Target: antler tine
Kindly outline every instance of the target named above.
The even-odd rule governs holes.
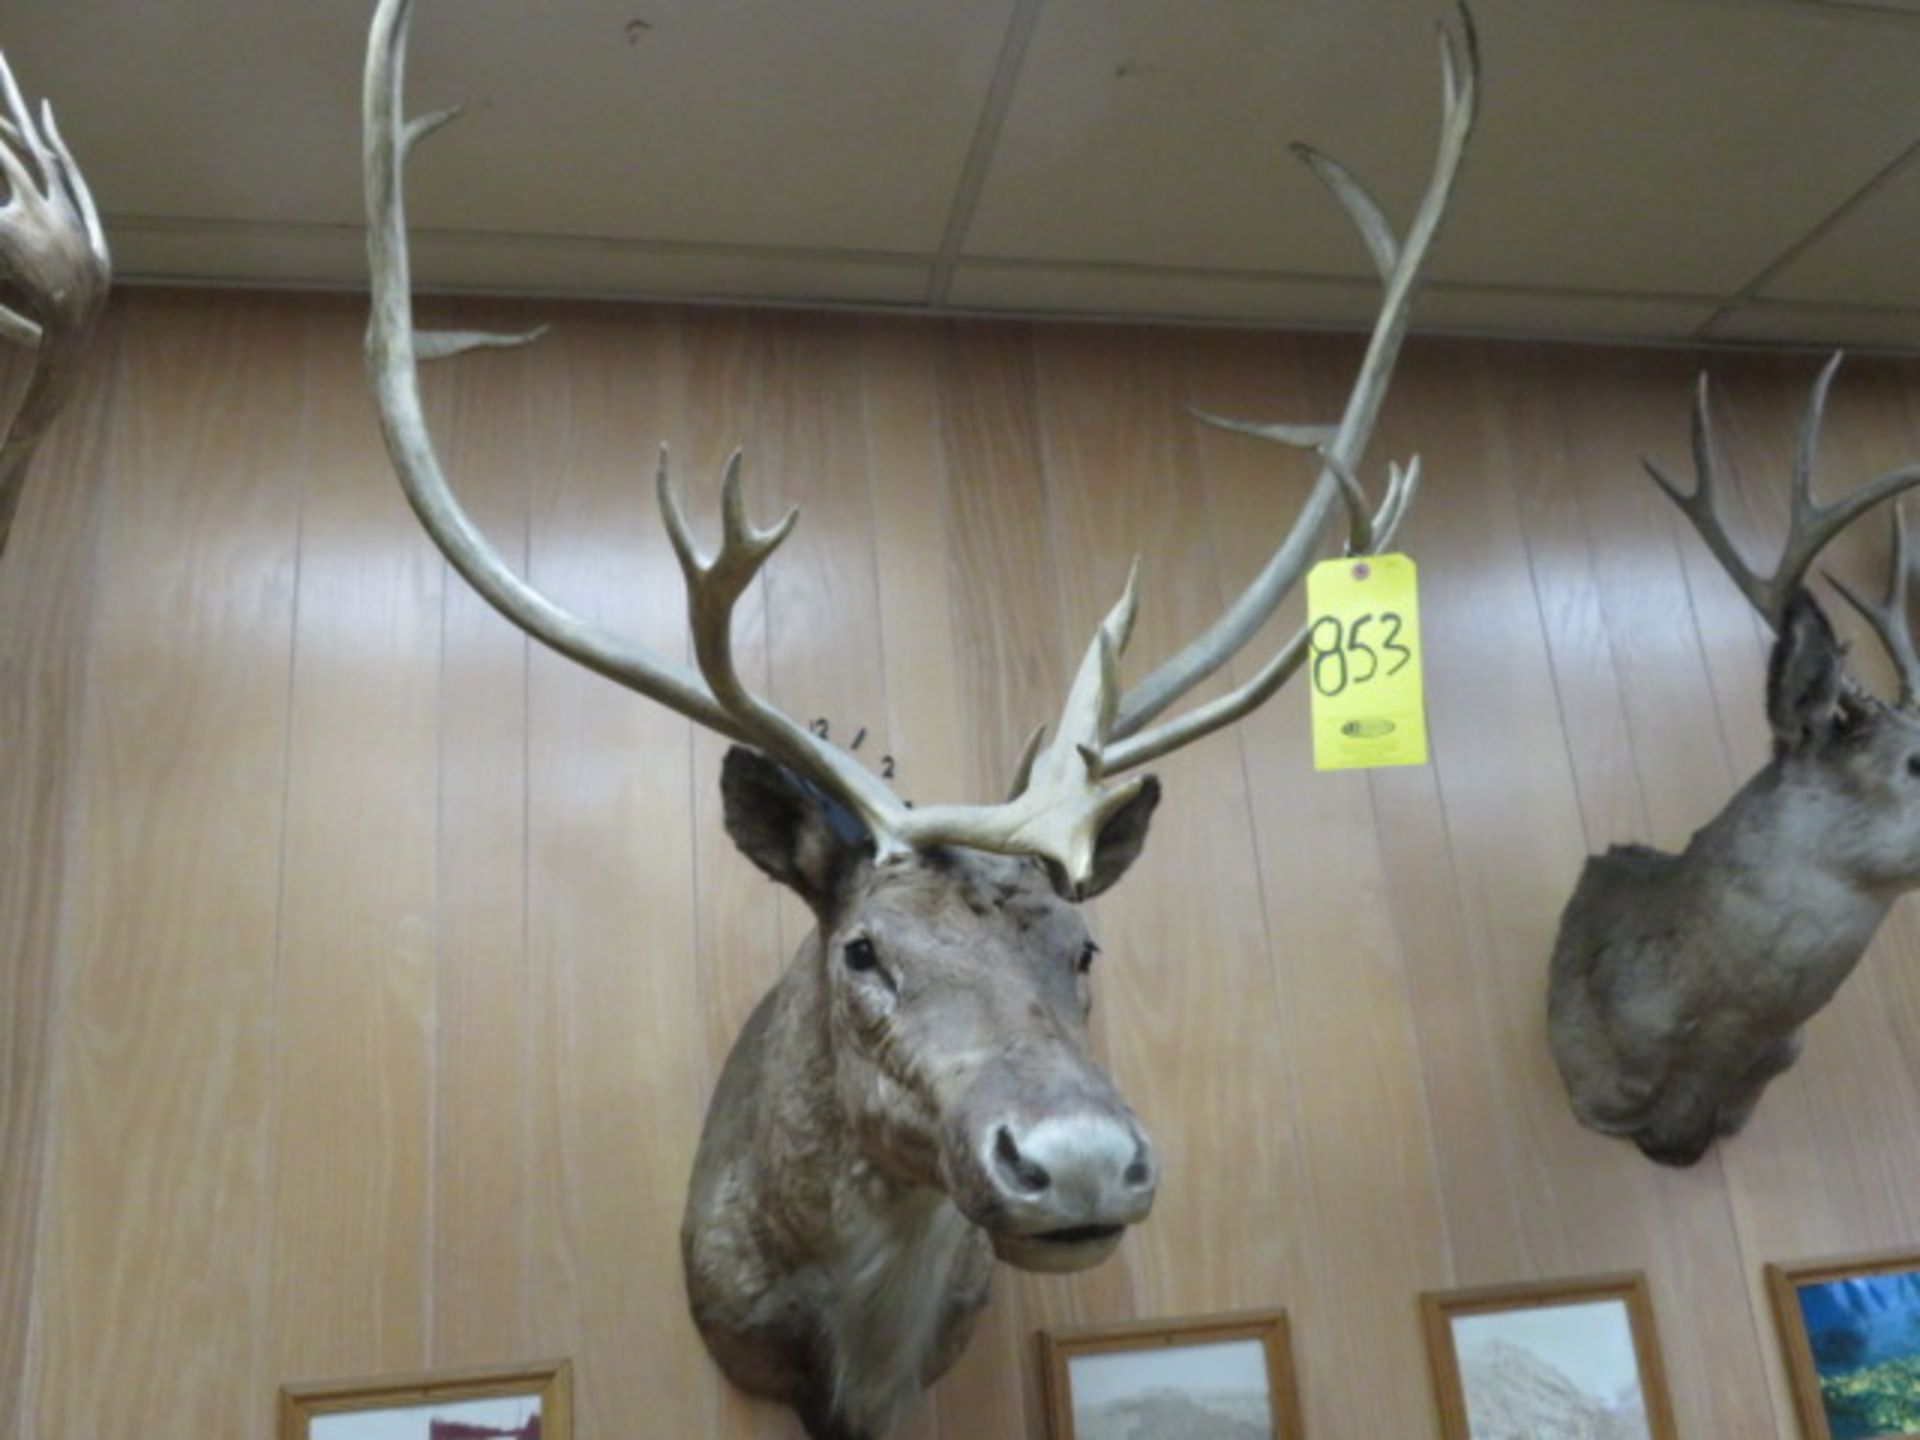
[[[37,123],[5,59],[0,54],[0,97],[7,118],[0,120],[0,176],[5,178],[6,201],[0,205],[0,285],[19,294],[24,313],[0,305],[0,339],[29,346],[36,352],[27,388],[8,430],[0,438],[0,549],[3,553],[32,452],[71,393],[112,277],[110,257],[90,190],[56,126],[51,107],[43,102]]]
[[[1375,533],[1366,553],[1380,553],[1390,549],[1417,493],[1421,475],[1421,458],[1416,453],[1404,470],[1390,462],[1388,489],[1380,511],[1374,520]]]
[[[1435,166],[1426,191],[1403,242],[1397,240],[1382,208],[1360,182],[1338,162],[1308,146],[1293,147],[1344,207],[1366,245],[1385,285],[1382,307],[1341,420],[1323,442],[1321,427],[1254,426],[1241,421],[1225,423],[1292,444],[1324,444],[1322,472],[1299,518],[1258,575],[1210,627],[1125,694],[1119,705],[1113,734],[1132,736],[1236,655],[1267,620],[1311,564],[1343,488],[1342,474],[1354,475],[1371,436],[1409,323],[1424,264],[1451,201],[1478,111],[1480,70],[1477,31],[1466,0],[1459,0],[1459,34],[1440,26],[1443,114]]]
[[[1245,717],[1283,687],[1300,666],[1308,652],[1309,630],[1302,626],[1257,674],[1228,694],[1186,712],[1161,725],[1115,741],[1103,753],[1105,773],[1114,774],[1145,764]],[[1349,510],[1350,556],[1376,554],[1390,544],[1416,493],[1420,475],[1420,462],[1416,456],[1405,470],[1391,465],[1387,493],[1378,512],[1368,518],[1364,500],[1357,483],[1340,487]]]
[[[872,773],[756,697],[741,684],[732,664],[730,630],[733,605],[795,522],[797,511],[765,532],[750,525],[740,493],[738,452],[728,464],[723,495],[723,544],[711,561],[700,552],[667,474],[664,448],[657,483],[661,510],[686,581],[699,674],[619,638],[562,607],[518,577],[473,523],[453,493],[434,451],[419,396],[418,363],[486,346],[516,346],[538,337],[538,330],[519,335],[414,332],[403,188],[404,162],[413,146],[455,117],[458,110],[439,110],[407,124],[402,117],[405,46],[413,0],[381,0],[371,30],[365,93],[365,164],[373,304],[367,343],[368,361],[389,454],[410,504],[433,540],[462,576],[508,620],[556,652],[731,739],[755,746],[814,781],[864,819],[882,853],[900,849],[893,822],[903,807]]]
[[[1718,507],[1718,463],[1710,412],[1710,378],[1703,372],[1697,379],[1691,417],[1691,443],[1695,472],[1695,485],[1691,492],[1684,491],[1655,461],[1643,458],[1643,468],[1662,492],[1683,512],[1723,569],[1755,607],[1773,623],[1779,612],[1771,601],[1769,586],[1744,560],[1720,518]]]
[[[1869,624],[1894,665],[1899,687],[1897,703],[1903,708],[1912,709],[1920,692],[1920,654],[1916,654],[1908,612],[1909,554],[1904,502],[1896,499],[1891,510],[1891,550],[1884,597],[1878,605],[1869,603],[1837,576],[1826,572],[1826,579]]]
[[[51,185],[55,169],[55,158],[39,133],[10,66],[0,53],[0,97],[4,98],[9,118],[8,137],[33,160],[40,173],[40,184]]]
[[[1129,640],[1137,609],[1139,562],[1135,560],[1121,597],[1106,615],[1082,659],[1051,742],[1038,733],[1028,742],[1010,799],[1000,806],[948,806],[907,810],[897,823],[902,839],[916,849],[943,843],[1039,856],[1047,862],[1057,887],[1070,897],[1080,896],[1091,877],[1097,841],[1106,821],[1149,782],[1144,776],[1113,784],[1105,783],[1115,768],[1105,753],[1117,702],[1119,658]]]
[[[1859,486],[1833,503],[1821,505],[1812,496],[1819,433],[1831,384],[1844,355],[1836,351],[1815,380],[1798,429],[1790,488],[1789,527],[1772,574],[1764,578],[1744,560],[1724,525],[1717,504],[1717,458],[1709,407],[1709,379],[1704,374],[1698,379],[1692,424],[1692,446],[1696,475],[1694,491],[1685,492],[1651,460],[1643,462],[1651,478],[1687,518],[1731,579],[1773,629],[1778,629],[1790,598],[1798,591],[1818,554],[1846,527],[1872,507],[1920,483],[1920,465],[1904,466]]]
[[[1838,533],[1875,506],[1920,483],[1920,464],[1898,468],[1859,486],[1831,504],[1821,506],[1812,499],[1812,484],[1818,441],[1828,390],[1844,355],[1837,351],[1817,378],[1804,413],[1797,443],[1793,483],[1793,517],[1781,564],[1772,584],[1779,590],[1778,602],[1783,608],[1790,593],[1799,587],[1816,556]]]
[[[878,852],[886,855],[907,847],[898,837],[898,822],[904,808],[889,789],[844,751],[821,743],[812,733],[754,694],[741,680],[734,664],[731,640],[733,612],[738,601],[795,526],[800,511],[795,506],[774,526],[759,530],[748,517],[741,485],[742,451],[735,449],[726,463],[722,491],[722,545],[715,556],[708,558],[696,543],[669,474],[667,446],[661,446],[656,481],[659,506],[685,580],[694,649],[700,672],[716,701],[751,744],[814,781],[851,808],[867,827]]]

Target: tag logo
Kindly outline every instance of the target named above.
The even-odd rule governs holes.
[[[1396,727],[1392,720],[1380,718],[1350,720],[1341,725],[1341,733],[1350,738],[1370,739],[1383,737],[1393,732]]]

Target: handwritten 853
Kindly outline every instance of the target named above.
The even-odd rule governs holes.
[[[1316,769],[1344,769],[1425,764],[1427,753],[1421,671],[1423,666],[1416,566],[1406,555],[1389,554],[1360,558],[1331,559],[1315,566],[1308,576],[1308,662]]]
[[[1413,661],[1413,651],[1402,639],[1406,621],[1397,610],[1384,610],[1346,618],[1325,614],[1315,621],[1309,631],[1311,685],[1318,694],[1329,697],[1343,694],[1349,688],[1396,675]]]

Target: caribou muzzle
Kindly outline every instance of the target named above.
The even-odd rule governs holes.
[[[999,1259],[1026,1270],[1057,1272],[1085,1269],[1106,1258],[1117,1247],[1127,1227],[1148,1217],[1157,1189],[1159,1168],[1150,1142],[1107,1078],[1082,1062],[1068,1084],[1031,1083],[1031,1072],[1014,1062],[977,1082],[949,1131],[945,1165],[949,1192],[963,1213],[986,1232]]]

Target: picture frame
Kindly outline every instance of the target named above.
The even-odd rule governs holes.
[[[1444,1440],[1474,1440],[1582,1422],[1640,1440],[1678,1440],[1647,1281],[1640,1271],[1424,1293],[1419,1299]]]
[[[1212,1422],[1223,1436],[1240,1437],[1264,1423],[1274,1440],[1302,1440],[1302,1423],[1287,1311],[1271,1309],[1039,1332],[1048,1440],[1106,1440],[1113,1435],[1175,1433],[1204,1440]]]
[[[510,1367],[287,1385],[280,1391],[278,1440],[502,1440],[573,1440],[571,1363],[561,1360]]]
[[[1920,1435],[1920,1406],[1893,1381],[1920,1379],[1920,1248],[1907,1250],[1766,1265],[1764,1273],[1779,1328],[1790,1386],[1806,1440],[1850,1440],[1856,1436]]]

